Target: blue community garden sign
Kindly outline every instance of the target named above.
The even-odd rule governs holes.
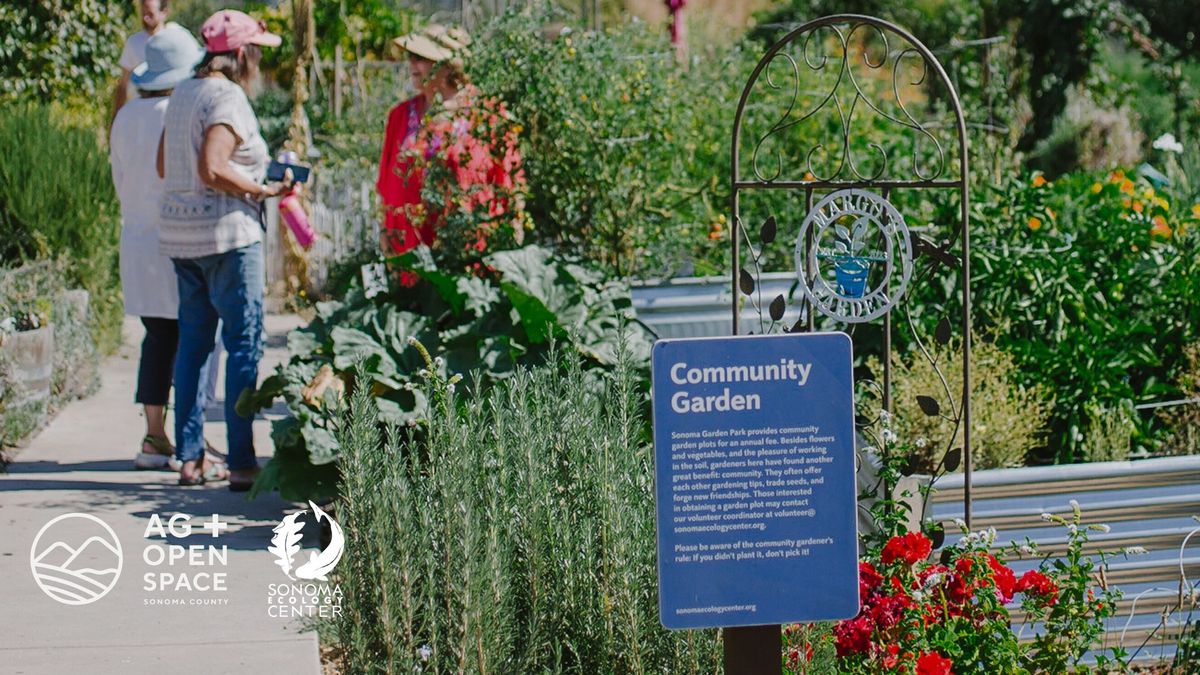
[[[850,337],[841,333],[800,334],[658,341],[653,348],[653,408],[661,622],[670,629],[763,625],[851,618],[859,611],[858,591],[852,352]]]

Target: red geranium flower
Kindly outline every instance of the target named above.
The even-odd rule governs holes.
[[[893,537],[886,543],[881,554],[881,559],[884,564],[890,564],[898,560],[903,560],[907,565],[912,565],[928,557],[932,549],[932,541],[921,532],[911,532],[904,535]]]
[[[872,564],[866,562],[859,562],[859,581],[860,601],[865,602],[869,595],[875,590],[879,588],[883,581],[882,577]]]
[[[870,616],[881,631],[885,631],[896,625],[903,616],[904,610],[912,606],[912,602],[906,595],[895,595],[881,598],[870,610]]]
[[[951,660],[935,652],[920,654],[917,660],[916,669],[916,675],[953,675],[952,669],[953,664]]]
[[[994,580],[997,591],[998,599],[1003,603],[1007,603],[1011,601],[1016,590],[1017,582],[1014,572],[1008,567],[999,562],[993,555],[988,554],[987,559],[988,564],[994,574]]]
[[[1056,583],[1044,574],[1036,570],[1029,570],[1023,574],[1017,584],[1017,591],[1025,593],[1048,606],[1056,603],[1058,591]]]
[[[868,652],[871,645],[870,638],[873,627],[868,617],[861,615],[853,619],[839,622],[834,628],[836,652],[839,657]]]

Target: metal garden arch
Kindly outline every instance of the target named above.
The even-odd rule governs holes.
[[[971,330],[968,147],[963,110],[953,84],[932,51],[904,29],[876,17],[839,14],[810,21],[796,28],[767,50],[748,79],[739,101],[732,132],[731,187],[732,333],[742,332],[745,311],[757,312],[756,332],[810,331],[819,326],[840,326],[853,334],[858,327],[882,323],[883,382],[875,384],[884,411],[892,408],[892,355],[896,316],[906,319],[913,346],[931,362],[944,390],[934,397],[918,396],[922,411],[952,420],[955,431],[946,442],[940,466],[951,471],[960,460],[964,471],[964,517],[971,524]],[[804,217],[794,238],[795,279],[791,291],[766,302],[761,292],[768,247],[793,223],[778,222],[774,213],[764,219],[755,241],[742,219],[743,199],[776,190],[775,201],[804,195]],[[919,284],[932,281],[938,271],[957,274],[961,318],[953,323],[946,308],[932,336],[920,336],[904,299]],[[950,226],[909,227],[893,199],[904,191],[958,191],[958,219]],[[962,381],[958,391],[947,381],[930,346],[948,344],[955,326],[961,331]],[[857,144],[855,130],[867,116],[889,134]],[[809,148],[787,141],[805,126],[820,132]],[[743,173],[742,150],[748,138],[750,144],[749,172]],[[896,151],[903,143],[911,143],[911,156]],[[937,111],[941,118],[916,110],[920,106]],[[801,89],[808,81],[817,81],[817,89]],[[789,82],[782,82],[776,72],[782,67]],[[961,429],[961,450],[952,447]],[[759,134],[744,134],[748,122]]]

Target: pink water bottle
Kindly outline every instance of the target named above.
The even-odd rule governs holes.
[[[304,249],[308,249],[316,239],[316,234],[311,226],[298,196],[293,192],[289,192],[279,201],[279,210],[281,216],[295,237],[298,244]]]
[[[316,239],[316,233],[311,226],[299,197],[293,190],[284,195],[279,203],[279,210],[281,216],[293,234],[297,242],[302,248],[307,250]],[[296,164],[296,153],[290,152],[281,153],[277,161],[286,164]]]

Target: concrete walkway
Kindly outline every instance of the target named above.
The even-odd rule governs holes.
[[[134,471],[131,463],[145,426],[132,402],[141,332],[140,323],[126,321],[125,347],[101,367],[102,387],[95,396],[70,404],[22,451],[0,479],[0,672],[25,674],[112,673],[175,675],[248,672],[320,674],[318,647],[314,632],[302,632],[297,620],[268,617],[269,585],[289,582],[267,550],[274,527],[286,511],[296,508],[271,494],[251,501],[220,486],[177,488],[172,472]],[[94,515],[110,526],[120,544],[123,562],[113,589],[90,604],[74,606],[55,601],[35,581],[30,551],[41,528],[56,516],[74,512]],[[43,564],[59,556],[57,569],[108,576],[114,552],[91,537],[99,526],[87,518],[70,518],[50,528],[37,550],[46,552],[47,542],[62,541],[67,545],[45,553]],[[300,322],[294,317],[270,316],[267,325],[270,336],[261,377],[285,357],[284,334]],[[192,515],[192,535],[143,538],[154,513],[165,521],[177,512]],[[158,555],[169,543],[197,547],[193,558],[159,562]],[[267,420],[254,424],[260,464],[272,453]],[[217,420],[205,434],[215,447],[224,450],[224,425]],[[215,514],[229,526],[215,537],[201,525]],[[209,590],[210,578],[224,572],[226,590]],[[211,552],[208,545],[228,546],[226,561]],[[73,575],[66,583],[76,589],[89,582]],[[160,572],[172,575],[165,590]],[[147,575],[155,582],[155,590],[146,590]],[[305,536],[304,546],[317,546],[313,537]],[[178,587],[184,574],[191,589]]]

